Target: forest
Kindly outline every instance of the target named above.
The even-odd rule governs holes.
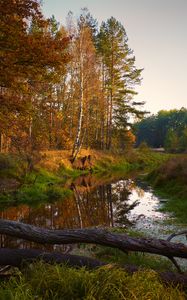
[[[144,115],[140,107],[144,104],[133,100],[133,96],[136,95],[135,87],[141,83],[141,69],[137,69],[135,65],[135,57],[128,45],[128,39],[123,25],[113,17],[103,22],[98,29],[97,20],[93,18],[87,9],[83,9],[77,20],[70,11],[68,15],[66,27],[60,26],[53,16],[49,20],[45,20],[36,1],[26,1],[17,5],[10,1],[5,3],[1,0],[1,9],[4,13],[1,22],[2,36],[1,57],[2,61],[1,68],[1,108],[0,121],[1,151],[7,150],[24,151],[30,152],[43,149],[69,149],[72,153],[73,160],[82,146],[97,149],[105,149],[120,148],[124,149],[125,145],[134,141],[134,136],[131,131],[131,125],[133,118],[139,118]]]
[[[187,190],[187,108],[163,110],[151,115],[145,108],[145,102],[137,100],[137,89],[143,82],[143,69],[136,66],[135,54],[130,47],[126,30],[122,23],[112,16],[99,24],[87,8],[81,8],[78,16],[69,10],[63,25],[59,23],[53,14],[50,18],[43,17],[41,1],[35,0],[0,0],[0,9],[2,13],[0,19],[0,156],[0,299],[68,299],[159,299],[182,300],[187,298],[187,248],[186,244]]]
[[[136,143],[138,147],[142,142],[146,142],[148,146],[154,148],[158,148],[163,147],[167,151],[176,153],[179,152],[185,152],[187,149],[187,109],[181,108],[180,110],[160,111],[155,115],[152,115],[136,123],[134,126],[136,134]]]

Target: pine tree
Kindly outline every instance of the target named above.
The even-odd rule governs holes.
[[[110,150],[112,143],[112,134],[114,129],[127,130],[127,126],[130,126],[129,120],[132,115],[141,115],[141,112],[135,107],[140,104],[143,104],[132,101],[133,97],[136,93],[134,87],[141,82],[141,75],[142,69],[137,69],[135,65],[135,58],[132,51],[127,45],[128,40],[124,26],[113,17],[112,17],[106,21],[102,23],[98,37],[97,48],[102,60],[103,67],[103,78],[104,82],[103,84],[105,91],[107,107],[106,134],[106,148]]]

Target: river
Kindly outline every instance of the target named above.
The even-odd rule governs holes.
[[[165,238],[172,233],[184,229],[182,226],[176,224],[172,215],[168,213],[160,211],[165,200],[156,196],[152,188],[142,181],[136,179],[135,175],[111,176],[100,177],[91,174],[82,176],[73,181],[66,182],[66,186],[72,189],[73,195],[64,200],[47,203],[42,203],[35,207],[31,207],[26,205],[16,206],[8,208],[1,208],[0,217],[7,219],[14,220],[52,229],[95,227],[116,227],[129,228],[157,238]],[[45,246],[2,235],[1,238],[1,247],[38,248],[43,248]],[[49,245],[44,248],[50,250],[65,250],[66,246]],[[185,243],[186,241],[184,236],[180,236],[174,240]]]

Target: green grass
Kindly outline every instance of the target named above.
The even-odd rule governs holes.
[[[173,214],[176,219],[176,221],[185,224],[187,224],[187,186],[175,181],[176,180],[171,180],[173,181],[168,182],[163,186],[159,187],[155,187],[156,193],[161,197],[166,198],[169,200],[165,202],[164,202],[163,206],[161,210],[161,211],[173,213]]]
[[[34,167],[34,170],[30,172],[25,172],[26,168],[26,163],[23,159],[21,160],[18,156],[10,155],[4,155],[0,155],[0,164],[1,168],[0,177],[7,178],[15,178],[20,186],[17,190],[9,191],[7,182],[7,190],[0,194],[0,209],[21,204],[27,204],[31,206],[37,206],[44,202],[48,202],[62,200],[71,194],[71,190],[63,187],[68,179],[74,179],[80,176],[80,175],[89,173],[89,170],[80,170],[68,168],[62,164],[60,165],[58,170],[53,172],[38,167]],[[134,150],[121,156],[115,156],[115,154],[108,156],[103,156],[102,159],[97,159],[93,168],[93,173],[97,176],[103,176],[104,174],[108,176],[121,175],[133,170],[140,170],[146,168],[152,168],[168,158],[167,155],[152,152],[146,149],[147,150]]]
[[[95,250],[94,251],[95,257],[99,259],[108,263],[116,263],[122,265],[128,264],[129,265],[134,265],[139,266],[145,268],[150,268],[155,270],[164,271],[168,270],[172,271],[176,271],[173,265],[168,259],[160,257],[161,256],[151,254],[137,253],[132,252],[128,253],[124,253],[118,249],[107,247],[98,246],[93,249]]]
[[[147,176],[147,180],[152,184],[157,194],[160,196],[169,199],[163,205],[162,211],[168,211],[174,214],[176,220],[182,223],[186,224],[187,216],[187,155],[179,155],[172,158],[158,168],[153,171]]]
[[[158,255],[146,253],[136,252],[128,252],[126,253],[118,249],[104,246],[97,245],[93,245],[79,244],[78,248],[74,250],[73,254],[79,255],[83,255],[84,252],[87,255],[100,260],[108,263],[112,263],[122,265],[134,265],[145,268],[152,269],[160,271],[176,271],[176,269],[172,262],[167,258]],[[131,237],[150,237],[144,233],[129,228],[121,228],[117,227],[115,228],[110,228],[110,231],[116,233],[129,235]]]
[[[119,156],[115,160],[115,154],[113,154],[114,158],[114,160],[113,161],[109,159],[105,158],[101,160],[97,160],[97,161],[93,169],[95,173],[114,172],[126,172],[134,170],[152,170],[159,166],[164,162],[168,160],[171,156],[170,154],[161,153],[157,153],[147,149],[146,150],[132,149],[131,151]]]
[[[84,170],[74,169],[66,168],[65,166],[61,165],[60,164],[58,171],[57,170],[57,175],[62,178],[64,182],[68,179],[70,179],[68,178],[74,179],[84,174],[88,174],[89,172],[89,170]]]
[[[171,156],[171,154],[162,153],[158,153],[150,150],[149,149],[143,150],[136,149],[138,150],[134,151],[134,155],[130,160],[133,164],[133,162],[141,169],[143,169],[152,170],[158,167],[168,160]]]
[[[61,186],[62,180],[60,177],[54,174],[43,169],[39,169],[39,170],[28,173],[24,178],[23,182],[21,186],[18,190],[14,191],[8,191],[0,194],[0,205],[1,209],[6,208],[10,206],[13,206],[22,204],[26,204],[30,206],[39,206],[46,201],[48,203],[56,201],[60,201],[72,194],[72,191],[69,189]]]
[[[116,163],[114,163],[103,161],[98,161],[96,165],[95,165],[93,169],[94,173],[101,173],[122,172],[127,172],[132,170],[133,169],[133,165],[132,165],[126,161],[125,162],[125,159],[120,162]]]
[[[152,270],[144,271],[144,270],[137,272],[132,275],[129,275],[121,269],[114,266],[110,265],[91,271],[89,271],[84,268],[78,270],[64,265],[57,265],[53,266],[39,262],[38,263],[29,265],[22,273],[18,272],[17,276],[13,277],[7,282],[1,283],[0,288],[0,299],[6,300],[10,299],[14,300],[49,299],[57,300],[84,299],[90,300],[103,299],[113,300],[122,299],[131,300],[135,299],[148,300],[160,299],[167,300],[181,300],[186,299],[186,295],[178,287],[164,286],[160,281],[156,273]]]

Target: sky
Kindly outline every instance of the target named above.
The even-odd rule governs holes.
[[[138,94],[135,99],[137,101],[146,101],[145,109],[155,114],[160,110],[179,109],[183,107],[187,108],[187,9],[187,0],[43,0],[43,15],[49,18],[52,14],[61,24],[65,24],[67,13],[71,10],[74,14],[78,16],[81,8],[87,7],[94,18],[98,20],[99,24],[112,16],[122,23],[127,33],[129,46],[134,52],[136,59],[136,67],[145,69],[142,74],[143,79],[141,86],[137,88]]]

